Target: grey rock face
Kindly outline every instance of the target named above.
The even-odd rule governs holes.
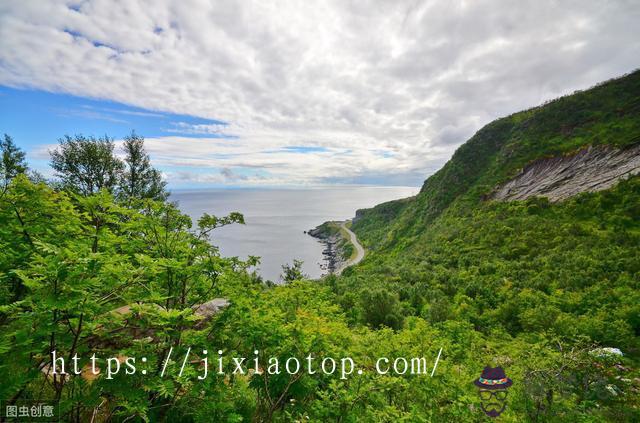
[[[623,178],[640,173],[640,144],[623,149],[618,149],[610,147],[588,147],[568,156],[561,156],[538,160],[525,167],[520,174],[508,182],[496,188],[491,198],[499,200],[521,200],[536,196],[543,196],[554,202],[561,201],[582,192],[594,192],[610,188],[618,181]]]
[[[227,299],[223,298],[216,298],[202,304],[193,306],[194,314],[207,318],[211,317],[230,305],[230,303]]]

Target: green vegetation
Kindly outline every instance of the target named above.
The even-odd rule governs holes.
[[[125,155],[125,163],[124,170],[120,178],[121,196],[129,199],[150,198],[163,200],[167,198],[167,194],[165,190],[166,182],[162,181],[160,172],[151,166],[149,157],[144,150],[144,139],[133,132],[124,138],[123,148]]]
[[[239,212],[223,217],[204,215],[195,225],[172,204],[152,193],[158,180],[144,159],[117,165],[109,139],[78,138],[62,140],[69,147],[52,160],[65,184],[48,184],[26,178],[24,164],[0,194],[0,395],[10,402],[22,399],[59,399],[64,421],[369,421],[485,421],[473,383],[485,365],[501,365],[513,382],[502,421],[640,421],[639,353],[640,317],[640,177],[631,178],[606,191],[580,195],[558,205],[539,198],[516,202],[485,201],[486,195],[533,159],[570,152],[589,144],[631,145],[640,136],[640,72],[625,77],[489,124],[460,148],[445,167],[427,180],[418,196],[360,211],[352,228],[370,251],[360,264],[321,281],[305,281],[299,263],[284,266],[283,286],[267,285],[246,270],[258,261],[221,257],[209,240],[210,233],[222,225],[244,223]],[[228,357],[268,358],[351,357],[363,373],[344,378],[323,374],[252,373],[219,375],[213,369],[205,380],[198,380],[204,348],[212,363],[218,348]],[[53,378],[48,372],[53,349],[69,362],[76,353],[84,370],[91,357],[147,357],[146,372],[107,378],[107,362],[100,360],[101,374]],[[429,371],[441,348],[443,352],[435,375],[376,374],[377,358],[424,357]],[[193,307],[216,298],[227,298],[231,305],[205,318]],[[123,195],[122,174],[127,165],[148,176]],[[188,346],[195,355],[181,376],[177,370]],[[178,355],[162,378],[162,360],[170,350]],[[597,352],[598,347],[621,348],[623,357]],[[99,163],[108,165],[106,174],[93,172]]]
[[[334,221],[327,221],[318,226],[315,230],[318,236],[324,237],[328,237],[336,235],[340,230],[340,222]]]
[[[425,233],[425,229],[444,210],[464,213],[475,209],[479,202],[499,184],[513,177],[527,164],[537,159],[570,153],[588,145],[609,145],[620,147],[640,143],[640,70],[625,77],[602,84],[590,90],[563,97],[536,108],[529,109],[495,121],[485,126],[457,150],[450,161],[440,170],[426,180],[419,195],[415,198],[382,204],[361,215],[353,229],[369,248],[378,248],[384,243],[405,245]],[[390,225],[392,230],[385,230]]]
[[[99,193],[103,189],[122,198],[137,199],[151,198],[158,200],[166,200],[165,184],[161,178],[160,172],[151,167],[149,158],[144,149],[144,139],[134,133],[124,138],[123,149],[126,157],[122,160],[114,154],[115,145],[113,140],[106,136],[99,138],[78,135],[74,137],[66,136],[59,140],[59,148],[51,151],[51,165],[60,179],[61,184],[65,189],[85,196]]]
[[[315,232],[314,236],[325,238],[335,237],[337,240],[335,247],[340,254],[342,261],[346,261],[352,259],[356,256],[357,252],[351,241],[348,233],[341,226],[343,222],[337,221],[328,221],[323,223],[314,229]]]
[[[344,228],[340,228],[341,236],[342,236],[343,244],[341,248],[344,260],[353,260],[357,257],[357,252],[354,246],[348,233]],[[351,229],[352,222],[348,221],[345,225],[347,228]]]
[[[569,153],[589,145],[606,144],[622,148],[640,142],[640,71],[628,76],[496,121],[483,128],[458,150],[442,169],[427,180],[416,198],[385,203],[368,210],[361,210],[352,229],[372,252],[357,268],[346,271],[334,290],[353,321],[375,327],[382,322],[391,327],[397,326],[397,316],[385,318],[386,310],[373,317],[368,309],[372,290],[385,290],[403,316],[419,316],[435,326],[453,322],[468,322],[482,340],[501,336],[505,344],[521,339],[535,347],[558,341],[566,350],[584,342],[620,348],[627,353],[636,378],[640,343],[640,295],[638,282],[640,278],[640,178],[634,177],[605,192],[580,195],[561,204],[551,204],[545,199],[535,198],[527,201],[504,203],[485,200],[494,187],[514,176],[522,167],[536,159]],[[638,407],[638,386],[624,386],[614,385],[623,392],[630,412]],[[608,409],[596,400],[583,414],[614,419],[603,411]],[[545,405],[544,418],[565,416],[551,403]],[[509,355],[512,370],[525,355]],[[617,380],[629,378],[631,374],[621,371]]]
[[[1,156],[0,165],[0,173],[2,180],[2,185],[5,186],[15,177],[19,174],[25,173],[27,171],[27,167],[25,159],[25,153],[16,146],[12,138],[8,135],[4,133],[4,139],[0,141],[0,152]]]

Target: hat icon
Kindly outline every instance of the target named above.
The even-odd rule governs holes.
[[[475,385],[481,388],[490,390],[505,389],[511,386],[513,382],[506,375],[504,371],[501,367],[497,367],[493,368],[488,366],[484,368],[480,377],[474,381]]]

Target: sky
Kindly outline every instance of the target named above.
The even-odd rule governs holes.
[[[640,1],[510,1],[504,0],[434,1],[248,1],[168,0],[128,1],[97,0],[73,1],[10,0],[0,2],[0,133],[8,133],[25,151],[32,167],[51,177],[47,154],[64,134],[107,135],[118,141],[133,130],[146,138],[146,148],[171,188],[300,186],[333,184],[420,185],[426,177],[438,170],[461,144],[489,121],[640,68]]]

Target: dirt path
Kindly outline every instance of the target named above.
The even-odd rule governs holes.
[[[346,221],[341,223],[340,227],[345,230],[348,235],[349,235],[350,241],[356,250],[356,254],[355,257],[348,259],[340,268],[335,271],[335,274],[340,275],[344,269],[350,266],[354,265],[358,263],[363,259],[365,254],[365,250],[359,242],[355,233],[354,233],[346,226],[349,221]]]

